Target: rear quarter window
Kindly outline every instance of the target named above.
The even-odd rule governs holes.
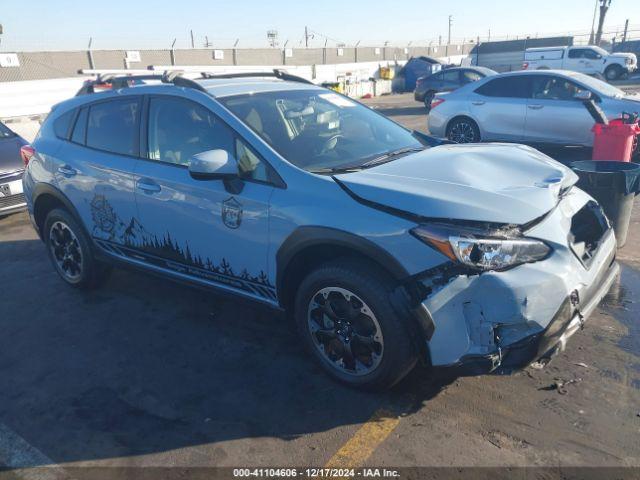
[[[140,102],[138,98],[105,101],[91,105],[89,109],[86,136],[86,146],[108,152],[117,154],[135,156],[139,156],[139,132]]]
[[[83,145],[85,144],[86,136],[86,132],[88,112],[88,108],[85,107],[81,109],[77,117],[71,138],[72,142]]]
[[[53,127],[55,136],[61,139],[65,139],[65,140],[69,138],[70,130],[77,110],[71,110],[57,118],[54,122]]]

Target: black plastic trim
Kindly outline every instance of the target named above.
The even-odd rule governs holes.
[[[32,203],[34,210],[34,216],[35,214],[35,207],[39,198],[40,197],[45,194],[50,195],[59,200],[83,229],[89,239],[91,237],[77,210],[70,200],[59,189],[48,183],[40,183],[35,186],[32,195]],[[37,231],[42,241],[44,240],[42,231]]]
[[[281,293],[284,282],[284,273],[293,258],[306,248],[325,245],[351,248],[373,259],[386,269],[396,280],[405,280],[411,276],[402,265],[389,253],[381,247],[369,240],[351,233],[330,227],[316,226],[303,226],[298,228],[282,243],[276,255],[276,263],[277,267],[276,282],[277,291]]]

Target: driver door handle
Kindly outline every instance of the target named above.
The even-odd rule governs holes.
[[[472,104],[478,106],[483,105],[487,102],[483,101],[473,101]]]
[[[148,179],[144,178],[137,180],[136,185],[137,189],[149,194],[156,193],[161,191],[161,187],[155,181]]]
[[[529,109],[536,110],[542,109],[543,107],[543,105],[539,104],[529,104],[531,105],[527,105]]]

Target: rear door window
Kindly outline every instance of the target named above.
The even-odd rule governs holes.
[[[568,58],[574,59],[583,58],[585,50],[586,49],[571,49],[568,54]]]
[[[139,134],[140,100],[137,98],[112,100],[91,105],[89,109],[86,138],[86,145],[89,147],[117,154],[135,156],[139,155]]]
[[[443,72],[443,78],[445,86],[454,86],[459,84],[459,72],[458,70],[454,70],[452,71],[447,71]]]
[[[481,95],[491,97],[514,98],[530,98],[530,82],[528,77],[524,76],[507,76],[500,78],[496,78],[489,81],[475,90],[475,92]]]

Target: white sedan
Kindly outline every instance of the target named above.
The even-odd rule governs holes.
[[[570,145],[590,147],[593,143],[593,134],[591,130],[595,122],[583,103],[584,98],[591,97],[610,119],[619,118],[623,112],[631,113],[640,111],[640,95],[631,95],[607,83],[580,73],[561,70],[511,72],[485,78],[447,94],[438,94],[434,97],[428,119],[428,127],[432,135],[446,138],[457,143],[473,143],[483,141],[500,141],[547,145]]]

